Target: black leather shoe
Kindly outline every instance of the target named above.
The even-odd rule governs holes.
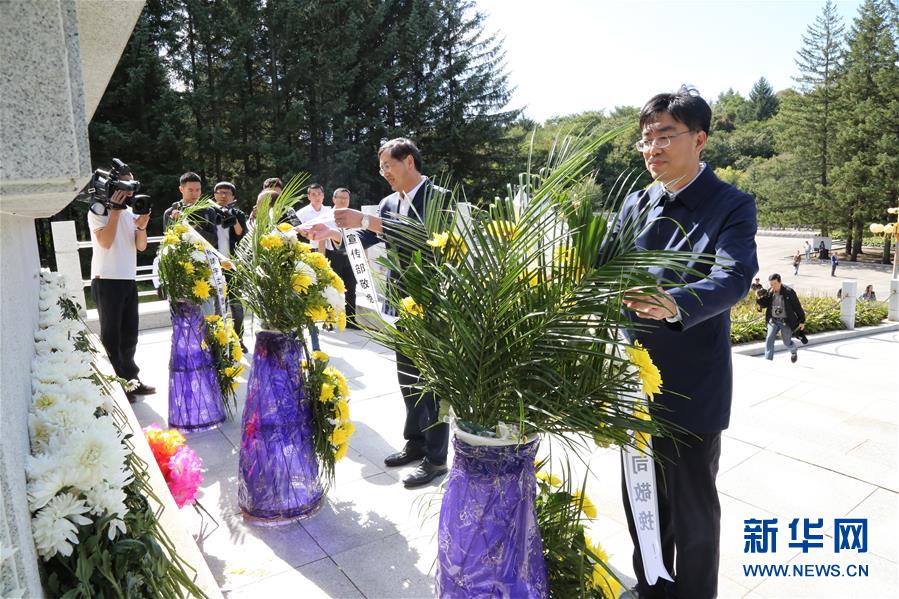
[[[138,400],[136,395],[130,392],[125,394],[130,404],[135,404]]]
[[[145,384],[141,381],[138,386],[129,393],[136,395],[151,395],[156,393],[156,388]]]
[[[792,353],[794,354],[791,354],[791,362],[796,364],[798,357],[796,353]]]
[[[434,465],[425,458],[421,463],[410,475],[403,479],[403,483],[406,488],[412,488],[421,486],[429,483],[436,478],[447,473],[448,469],[446,465]]]
[[[421,460],[424,456],[424,452],[412,450],[405,448],[401,451],[387,456],[384,460],[385,465],[389,467],[396,467],[403,466],[416,461]]]

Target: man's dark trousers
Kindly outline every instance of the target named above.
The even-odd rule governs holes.
[[[438,403],[432,392],[422,393],[419,372],[406,355],[396,352],[398,380],[406,408],[406,417],[403,434],[406,441],[406,449],[415,452],[422,452],[433,465],[446,465],[448,448],[449,428],[447,423],[436,424],[438,417]]]
[[[100,338],[117,376],[127,380],[138,379],[139,369],[134,360],[138,339],[138,299],[136,282],[132,280],[108,279],[94,278],[91,283],[92,297],[97,307],[100,326]]]
[[[720,550],[720,507],[715,480],[717,476],[721,446],[721,431],[697,436],[688,433],[676,434],[674,439],[657,437],[652,438],[653,451],[658,458],[655,464],[656,489],[659,511],[658,527],[665,567],[677,582],[673,583],[660,579],[652,586],[647,585],[637,542],[637,532],[623,476],[622,490],[629,531],[635,544],[633,563],[638,583],[637,589],[640,599],[712,599],[717,594],[718,565]],[[678,550],[675,563],[675,533],[678,540]],[[708,556],[716,556],[711,562]]]
[[[345,287],[345,305],[346,315],[348,322],[355,324],[356,304],[356,281],[349,258],[346,253],[336,250],[327,250],[326,255],[333,269],[343,282]]]

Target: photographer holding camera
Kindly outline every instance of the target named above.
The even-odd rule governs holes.
[[[216,184],[214,188],[214,198],[218,206],[215,210],[216,214],[217,248],[222,255],[229,257],[233,256],[236,246],[246,233],[247,229],[247,215],[237,207],[235,198],[236,188],[231,182],[223,181]],[[240,343],[244,351],[248,351],[243,341],[243,328],[244,312],[243,307],[237,296],[238,291],[229,270],[225,270],[225,277],[228,284],[229,304],[234,322],[235,331],[240,339]]]
[[[180,200],[172,204],[163,214],[163,231],[167,230],[171,223],[179,218],[183,209],[196,203],[202,195],[202,180],[199,175],[193,172],[185,172],[179,179],[179,191],[182,196]],[[216,212],[210,208],[197,211],[191,219],[191,224],[199,235],[214,247],[218,247],[218,234],[216,228]]]
[[[154,394],[156,389],[138,380],[139,369],[134,360],[138,338],[138,298],[136,282],[136,252],[147,248],[147,227],[151,212],[147,196],[133,196],[140,187],[127,165],[116,159],[110,172],[96,170],[90,185],[91,203],[87,218],[91,234],[92,251],[91,270],[91,292],[98,311],[100,327],[100,338],[117,376],[129,381],[134,381],[137,386],[126,393],[129,401],[133,403],[138,395]]]

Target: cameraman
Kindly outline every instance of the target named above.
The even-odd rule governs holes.
[[[202,181],[199,175],[193,172],[186,172],[179,179],[179,191],[182,195],[181,200],[174,203],[163,213],[163,231],[167,230],[172,223],[179,218],[183,209],[196,203],[202,195]],[[218,237],[216,229],[216,215],[214,210],[210,208],[197,211],[191,220],[191,224],[197,232],[214,247],[218,247]]]
[[[237,244],[243,237],[247,230],[247,218],[245,213],[237,207],[235,198],[236,188],[231,182],[223,181],[216,184],[214,188],[214,198],[218,206],[216,213],[216,224],[217,240],[216,247],[221,254],[228,257],[232,257]],[[247,351],[243,341],[243,328],[244,312],[243,307],[237,296],[238,291],[235,287],[229,270],[225,270],[225,277],[228,284],[229,304],[234,322],[235,330],[239,338],[242,348]]]
[[[770,290],[758,290],[756,301],[759,309],[764,309],[767,329],[765,356],[767,360],[773,360],[776,337],[780,332],[784,345],[790,350],[792,363],[797,362],[797,345],[792,341],[793,331],[804,331],[806,315],[796,292],[790,287],[783,285],[779,274],[775,273],[768,277]]]
[[[91,292],[98,311],[101,341],[117,376],[129,381],[137,381],[137,387],[125,393],[132,404],[138,395],[150,395],[156,392],[155,388],[141,382],[138,377],[139,369],[134,360],[138,338],[138,297],[136,283],[136,252],[145,250],[147,246],[147,225],[150,219],[150,214],[135,216],[131,208],[125,205],[126,198],[132,196],[134,192],[115,190],[109,198],[106,214],[101,216],[90,210],[87,214],[92,246],[91,275]],[[131,172],[120,174],[119,179],[123,181],[134,180]]]

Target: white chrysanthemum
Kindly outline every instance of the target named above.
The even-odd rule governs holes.
[[[189,230],[181,234],[181,240],[188,243],[195,243],[201,240],[201,238],[198,233],[196,233],[193,229],[189,229]]]
[[[324,288],[322,293],[326,300],[335,311],[344,311],[345,307],[345,301],[344,294],[339,293],[335,287],[329,285]]]
[[[202,263],[206,263],[207,259],[205,253],[199,250],[193,250],[190,255],[191,259],[196,262]]]
[[[59,444],[60,457],[67,465],[68,472],[67,481],[76,488],[86,490],[111,478],[118,478],[118,472],[122,469],[126,459],[126,450],[120,441],[116,429],[108,417],[97,418],[95,426],[75,432]]]
[[[92,428],[95,421],[94,410],[85,404],[65,401],[60,401],[41,409],[35,409],[32,413],[43,420],[44,424],[53,429],[53,435],[49,441],[52,446],[55,436],[60,434],[65,436],[84,429]]]
[[[55,352],[36,356],[32,366],[32,379],[44,383],[60,383],[79,378],[87,378],[92,375],[91,358],[89,354],[82,352]]]
[[[113,540],[118,532],[126,533],[126,527],[123,519],[128,510],[124,502],[126,497],[125,493],[122,489],[107,485],[99,485],[92,488],[85,493],[87,503],[90,508],[90,514],[101,515],[107,514],[117,516],[109,522],[107,533],[109,539]]]
[[[277,232],[288,244],[293,245],[298,242],[297,232],[293,229],[289,229],[288,231],[284,231],[276,230]]]
[[[43,418],[34,414],[29,414],[28,418],[30,443],[32,455],[33,454],[46,452],[52,437],[55,432],[54,427],[50,426]]]
[[[310,286],[314,285],[318,282],[318,278],[314,269],[312,266],[301,260],[297,260],[295,267],[295,272],[301,273],[307,275],[311,280]]]
[[[84,500],[79,499],[69,493],[63,493],[50,500],[45,507],[36,514],[32,521],[32,528],[37,552],[46,560],[51,558],[58,553],[64,556],[68,556],[72,554],[74,544],[78,544],[77,531],[77,526],[92,523],[90,519],[83,516],[88,510]]]
[[[47,455],[38,457],[29,456],[26,462],[26,473],[28,477],[27,491],[29,507],[32,512],[42,508],[65,487],[67,483],[64,465],[56,458]]]

